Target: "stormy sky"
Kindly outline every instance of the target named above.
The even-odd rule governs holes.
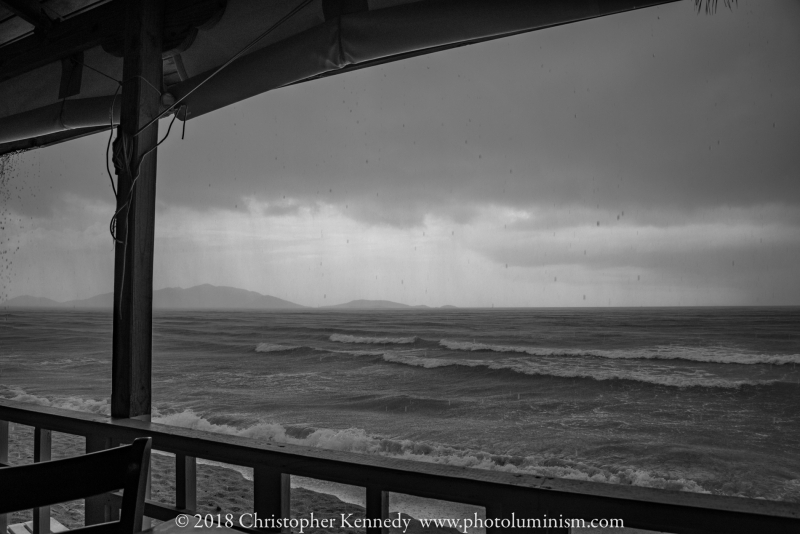
[[[721,9],[713,16],[697,13],[691,0],[555,28],[407,60],[273,91],[186,123],[186,139],[181,141],[180,122],[159,150],[155,288],[205,284],[239,286],[314,307],[357,299],[386,299],[412,304],[474,306],[627,306],[800,304],[800,2],[790,0],[740,0],[734,10]],[[107,226],[115,204],[103,161],[107,137],[101,135],[15,156],[7,165],[3,200],[3,292],[10,297],[24,294],[67,300],[112,291],[114,254]]]

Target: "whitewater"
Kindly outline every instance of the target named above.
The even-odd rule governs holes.
[[[155,317],[153,370],[154,422],[270,442],[294,444],[447,465],[706,493],[800,501],[800,369],[800,312],[795,309],[732,309],[568,310],[431,310],[362,312],[158,312]],[[11,311],[0,327],[0,398],[107,415],[110,383],[110,313],[66,311]],[[293,484],[333,493],[353,503],[360,498],[349,489],[299,478]],[[407,513],[426,516],[409,500]]]

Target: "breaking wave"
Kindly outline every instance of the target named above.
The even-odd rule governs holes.
[[[702,387],[735,389],[747,385],[769,385],[775,381],[760,381],[732,380],[721,378],[701,370],[662,369],[663,374],[655,373],[651,370],[628,368],[618,368],[602,366],[588,366],[583,362],[575,362],[536,360],[517,358],[502,360],[458,360],[421,357],[406,353],[388,352],[382,358],[388,362],[431,369],[454,366],[472,368],[483,368],[493,370],[504,370],[526,375],[559,377],[564,378],[584,378],[598,380],[630,380],[664,386],[683,388],[688,387]]]
[[[752,365],[757,364],[783,365],[790,364],[800,364],[800,354],[782,355],[773,355],[720,347],[658,346],[645,348],[612,350],[555,348],[490,344],[485,343],[442,339],[438,344],[447,349],[461,351],[484,351],[502,353],[521,353],[533,356],[548,356],[589,357],[613,359],[683,360],[707,363],[734,364]]]
[[[630,467],[595,467],[575,461],[568,461],[549,456],[519,456],[494,454],[483,451],[458,448],[441,444],[373,436],[358,428],[336,430],[327,428],[289,427],[277,423],[263,422],[244,427],[223,423],[213,423],[191,410],[155,417],[153,422],[186,428],[251,438],[260,441],[316,447],[333,450],[407,459],[438,464],[485,469],[543,476],[556,477],[697,492],[708,492],[695,481],[666,474],[657,474],[641,469]]]
[[[609,464],[597,465],[583,459],[561,456],[556,453],[536,453],[525,455],[500,454],[437,443],[371,435],[361,428],[335,429],[283,425],[279,423],[262,421],[255,424],[243,425],[232,419],[224,422],[213,422],[191,409],[166,413],[162,406],[162,412],[154,409],[153,422],[173,426],[248,438],[264,442],[318,447],[326,449],[406,459],[423,462],[531,475],[705,493],[717,493],[735,495],[748,493],[747,488],[726,488],[713,479],[699,481],[679,471],[647,469],[634,466]],[[29,394],[22,389],[0,385],[0,398],[87,412],[109,414],[108,400],[83,399],[76,397],[50,398]],[[252,480],[252,469],[204,460],[198,462],[235,470]],[[791,482],[787,483],[787,495],[792,489]]]
[[[0,398],[37,405],[105,415],[110,415],[110,404],[108,399],[88,399],[72,396],[53,398],[44,397],[28,393],[20,388],[0,385]]]
[[[32,365],[37,365],[46,367],[51,366],[58,367],[65,366],[95,365],[93,364],[107,365],[111,365],[111,359],[106,359],[104,360],[92,358],[65,358],[58,360],[47,360],[33,363]]]
[[[336,354],[343,354],[355,356],[381,356],[387,352],[391,351],[391,349],[379,349],[375,350],[355,349],[336,350],[328,348],[307,346],[302,346],[284,345],[272,343],[259,343],[255,349],[255,352],[266,353],[288,352],[300,349],[325,353]]]
[[[380,337],[358,336],[343,334],[333,334],[329,337],[330,341],[345,343],[376,344],[412,344],[418,339],[416,336],[404,337]]]
[[[346,354],[356,356],[382,356],[390,351],[385,350],[335,350],[331,349],[315,348],[314,350],[322,352],[330,353],[335,354]]]
[[[263,353],[291,351],[301,348],[298,346],[284,345],[264,342],[266,343],[259,343],[255,350],[257,352]]]

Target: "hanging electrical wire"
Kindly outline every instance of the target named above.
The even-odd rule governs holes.
[[[695,6],[698,13],[699,13],[704,5],[706,14],[711,14],[716,12],[718,4],[718,0],[694,0]],[[724,5],[729,9],[732,9],[734,5],[738,4],[738,0],[723,0]]]
[[[177,110],[183,101],[204,84],[223,70],[275,30],[312,2],[314,0],[304,0],[236,53],[186,94],[173,104],[159,113],[138,130],[132,137],[136,137],[170,111],[176,111],[164,138],[153,147],[142,155],[136,165],[137,175],[132,181],[128,199],[115,213],[110,222],[110,232],[115,242],[121,243],[115,232],[116,221],[121,210],[129,205],[131,195],[144,157],[161,144],[167,137],[174,121],[178,114]],[[123,136],[121,140],[121,148],[124,152],[124,163],[130,176],[130,160],[127,155],[127,145]],[[108,150],[111,144],[111,135],[107,145],[106,158],[107,170],[113,186],[113,180],[108,163]],[[183,104],[183,109],[184,135],[188,106]],[[149,85],[158,91],[148,80],[141,78]],[[114,155],[115,162],[119,154],[119,148]],[[112,115],[114,102],[112,100]],[[115,165],[121,168],[116,162]],[[115,195],[119,194],[115,190]]]
[[[312,2],[314,0],[304,0],[235,54],[173,104],[160,112],[132,135],[128,136],[124,132],[118,131],[119,148],[115,148],[112,158],[116,168],[122,169],[132,178],[125,202],[114,212],[109,225],[109,231],[115,243],[123,244],[123,260],[121,278],[121,291],[124,291],[125,270],[128,247],[128,236],[130,205],[144,158],[164,142],[169,135],[173,124],[179,113],[178,109],[185,99],[244,54],[280,26]],[[130,152],[132,139],[138,136],[170,111],[174,112],[173,118],[164,137],[139,157],[135,165],[131,168],[132,155]],[[125,219],[125,238],[122,242],[117,235],[117,221],[122,210],[126,210]],[[106,167],[113,186],[113,180],[108,163],[108,151],[111,145],[111,135],[110,135],[106,151]],[[112,136],[113,134],[113,109],[119,87],[112,101],[111,114]],[[148,80],[140,76],[136,76],[144,81],[161,95],[160,91]],[[188,106],[184,105],[183,119],[184,125],[184,133]],[[121,191],[114,190],[119,205],[119,195]],[[122,300],[120,297],[120,306],[119,313],[121,317]]]
[[[161,140],[155,145],[146,151],[139,159],[135,168],[137,173],[133,176],[125,203],[116,210],[111,220],[110,229],[112,237],[117,243],[122,243],[115,234],[115,223],[121,211],[129,206],[131,201],[135,186],[141,171],[141,166],[145,157],[152,152],[166,140],[177,117],[178,113],[176,112],[169,124],[167,131]],[[130,140],[126,135],[120,133],[120,138],[124,159],[125,170],[132,175],[129,163],[128,151]],[[127,213],[126,215],[126,223],[127,221]]]
[[[304,0],[280,19],[235,54],[223,64],[220,66],[173,104],[173,108],[178,106],[193,93],[211,79],[252,48],[276,29],[312,2],[314,0]],[[135,133],[133,137],[137,136],[167,113],[170,109],[167,109],[158,114]]]

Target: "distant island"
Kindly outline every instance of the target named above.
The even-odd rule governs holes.
[[[229,309],[267,310],[272,309],[308,309],[308,307],[272,296],[233,287],[205,284],[187,288],[166,288],[153,291],[153,309],[192,309],[196,310]],[[110,309],[113,305],[113,293],[105,293],[91,298],[61,302],[46,298],[23,295],[0,303],[1,307],[22,308],[79,308]],[[344,304],[321,307],[325,309],[352,309],[356,310],[399,309],[431,309],[424,305],[413,306],[384,300],[355,300]],[[441,308],[456,308],[448,305]]]
[[[153,291],[153,309],[301,309],[306,307],[276,297],[233,287],[204,284],[188,288],[166,288]],[[58,302],[50,299],[26,296],[16,297],[2,303],[3,307],[28,308],[109,308],[113,307],[113,293],[106,293],[86,299]]]
[[[425,305],[418,305],[414,306],[385,300],[369,300],[359,299],[342,304],[320,307],[326,309],[342,309],[365,310],[394,309],[431,309],[433,308]],[[454,306],[447,305],[440,308],[457,308]]]

